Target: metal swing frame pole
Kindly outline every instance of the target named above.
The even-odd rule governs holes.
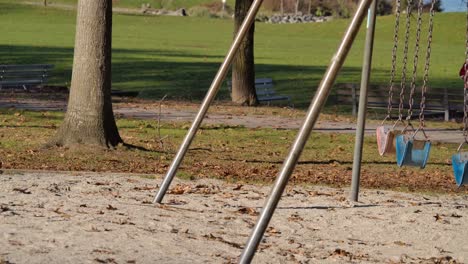
[[[293,144],[287,157],[284,162],[273,187],[263,209],[240,258],[239,263],[250,263],[269,223],[299,158],[329,94],[339,72],[348,54],[363,21],[366,16],[367,10],[373,0],[362,0],[359,4],[356,12],[345,34],[341,43],[328,68],[312,101],[303,124]]]
[[[226,56],[224,61],[220,67],[201,105],[200,109],[195,118],[182,143],[157,193],[153,202],[156,203],[161,203],[178,169],[205,116],[219,89],[227,73],[235,55],[237,52],[248,31],[253,23],[263,0],[254,0]]]
[[[377,0],[374,0],[371,5],[368,12],[368,21],[366,38],[365,42],[365,46],[363,66],[361,80],[359,104],[355,144],[352,174],[351,197],[351,201],[358,202],[359,193],[361,169],[363,146],[365,127],[368,98],[368,91],[372,65],[372,58],[374,45],[375,27],[376,22]]]

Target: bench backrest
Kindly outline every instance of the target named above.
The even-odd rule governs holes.
[[[426,105],[435,106],[443,106],[448,105],[452,107],[456,107],[463,106],[463,87],[450,89],[446,88],[438,88],[432,87],[427,89],[426,98]],[[338,102],[352,103],[359,99],[359,91],[360,93],[359,85],[355,84],[338,84],[335,88]],[[376,85],[370,85],[368,92],[368,102],[371,104],[379,104],[377,103],[387,104],[388,100],[388,87]],[[397,105],[399,104],[400,96],[399,86],[395,86],[393,92],[393,97],[392,104]],[[420,87],[417,87],[416,92],[414,96],[415,104],[419,104],[421,100],[421,92]],[[404,99],[406,105],[408,102],[410,89],[407,87]]]
[[[48,64],[31,64],[29,65],[0,65],[0,87],[13,87],[24,86],[37,85],[46,83],[49,76],[49,71],[55,66]]]
[[[255,81],[255,85],[257,96],[262,97],[266,97],[275,95],[275,92],[273,88],[273,80],[270,78],[263,78],[259,79],[256,79]]]

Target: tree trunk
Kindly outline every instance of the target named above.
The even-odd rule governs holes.
[[[47,0],[43,0],[43,5],[46,6],[47,6]]]
[[[232,101],[238,104],[243,105],[253,106],[258,104],[255,88],[254,52],[254,23],[249,30],[245,38],[242,42],[238,51],[233,61],[232,70]],[[235,7],[235,19],[234,35],[237,33],[253,1],[254,0],[236,0]]]
[[[81,144],[96,145],[110,148],[122,142],[114,118],[111,99],[111,47],[112,25],[112,0],[79,0],[77,8],[77,19],[73,67],[70,94],[64,121],[49,144],[62,146],[66,145]]]

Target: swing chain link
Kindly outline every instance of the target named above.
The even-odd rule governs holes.
[[[467,66],[468,60],[468,1],[467,1],[466,22],[466,41],[465,46],[466,44],[465,51],[465,59],[464,68],[465,72],[464,77],[464,115],[463,120],[464,124],[463,135],[465,139],[465,142],[468,142],[468,64]]]
[[[405,41],[404,43],[403,62],[401,81],[400,97],[399,108],[399,116],[398,121],[402,121],[403,117],[404,99],[405,92],[406,88],[406,81],[407,63],[408,59],[409,41],[410,35],[411,19],[412,7],[413,1],[411,0],[407,0],[406,17]]]
[[[433,20],[435,12],[434,8],[435,6],[436,0],[432,0],[430,11],[429,25],[428,34],[428,41],[427,45],[425,67],[423,80],[423,84],[421,92],[420,112],[419,117],[420,124],[419,125],[422,130],[425,126],[425,118],[424,113],[426,105],[425,106],[426,101],[426,97],[428,82],[430,64],[432,44],[433,28]]]
[[[419,59],[420,41],[422,21],[423,3],[424,5],[423,0],[419,0],[418,7],[418,14],[417,21],[416,36],[414,54],[413,63],[412,80],[410,85],[409,106],[407,115],[406,119],[409,124],[410,121],[413,113],[414,97],[415,92],[416,88],[417,74],[417,70]]]
[[[396,72],[397,54],[399,38],[400,17],[401,13],[401,0],[397,0],[396,3],[396,15],[395,20],[394,35],[393,39],[394,41],[394,45],[392,51],[392,63],[391,74],[389,90],[388,95],[387,115],[384,121],[387,119],[391,119],[391,115],[393,103],[394,87],[394,83]]]
[[[466,66],[465,66],[464,85],[464,112],[463,123],[464,121],[463,135],[465,139],[465,142],[468,143],[468,73],[467,75],[468,67]]]

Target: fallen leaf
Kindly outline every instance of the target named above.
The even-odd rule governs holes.
[[[115,264],[113,263],[117,264],[118,263],[114,260],[116,259],[111,258],[103,259],[97,258],[93,260],[97,261],[95,262],[102,263],[108,263]]]
[[[202,236],[210,240],[212,240],[219,241],[234,247],[240,249],[244,248],[243,247],[242,245],[237,243],[228,241],[221,237],[214,236],[214,235],[210,233],[210,234]]]
[[[457,218],[461,218],[462,216],[455,213],[454,213],[450,215],[452,216],[451,217]]]
[[[17,240],[10,240],[8,241],[11,245],[16,246],[22,246],[25,245],[21,242]]]
[[[237,186],[232,189],[236,191],[238,190],[242,190],[241,189],[243,186],[243,184],[237,184]]]
[[[13,191],[15,191],[25,194],[31,194],[31,191],[28,190],[28,188],[14,188]]]
[[[112,206],[113,205],[109,205],[105,208],[108,210],[117,210],[117,208]]]
[[[395,244],[399,246],[410,246],[410,244],[400,241],[394,241],[394,245]]]
[[[258,213],[254,208],[248,207],[243,207],[239,209],[238,208],[237,212],[243,214],[247,214],[253,216],[257,216],[258,214]]]
[[[281,234],[281,232],[273,227],[271,226],[266,229],[266,233],[271,234],[269,235],[274,235]]]
[[[337,256],[348,257],[353,255],[349,252],[348,252],[345,250],[337,248],[338,249],[336,249],[329,255],[333,256]]]
[[[295,222],[302,221],[303,219],[304,218],[300,217],[298,213],[294,213],[288,217],[288,221]]]

